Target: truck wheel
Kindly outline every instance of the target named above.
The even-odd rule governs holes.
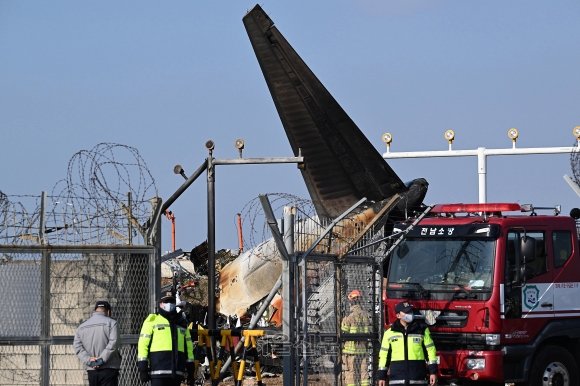
[[[534,361],[531,369],[529,381],[529,386],[571,386],[578,385],[578,370],[574,358],[565,348],[557,346],[546,346],[538,355]]]

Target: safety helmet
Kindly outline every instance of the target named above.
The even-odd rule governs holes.
[[[356,290],[351,291],[348,296],[348,299],[352,301],[355,300],[360,300],[361,296],[360,292],[359,291],[355,289]]]

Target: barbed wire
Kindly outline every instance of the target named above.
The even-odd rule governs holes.
[[[0,190],[0,243],[9,244],[27,244],[28,241],[37,241],[37,236],[31,236],[30,230],[37,228],[40,216],[40,197],[28,195],[16,196],[7,195]],[[32,208],[32,211],[28,211],[27,208]]]
[[[242,209],[240,213],[242,219],[242,223],[244,239],[243,240],[244,250],[250,250],[272,237],[271,230],[267,223],[259,197],[256,197],[247,203]],[[303,199],[291,194],[281,193],[267,193],[273,212],[276,213],[286,206],[290,206],[295,207],[297,212],[295,220],[298,221],[309,218],[317,218],[314,205],[311,200]],[[237,230],[237,215],[234,223]]]
[[[154,179],[144,160],[135,147],[114,143],[99,143],[90,150],[82,150],[74,154],[69,161],[66,178],[57,182],[48,196],[45,210],[46,218],[45,239],[48,244],[136,244],[145,243],[144,230],[141,225],[149,218],[151,204],[148,200],[158,195]],[[40,196],[9,196],[0,191],[0,244],[36,244],[40,242],[41,233],[39,232],[41,209]],[[26,205],[21,202],[26,198],[35,201]]]
[[[306,251],[322,233],[325,228],[330,225],[333,219],[325,218],[319,218],[312,200],[303,199],[291,194],[279,193],[271,193],[267,195],[273,210],[277,218],[282,218],[281,209],[288,205],[295,208],[294,246],[297,251]],[[361,246],[373,239],[383,234],[382,227],[374,229],[363,236],[363,232],[367,231],[366,226],[376,213],[368,204],[364,204],[352,211],[349,216],[337,223],[327,237],[317,247],[314,251],[322,253],[344,253],[356,244]],[[273,243],[267,242],[272,236],[271,230],[266,220],[259,198],[255,198],[246,204],[240,214],[242,221],[244,250],[256,249],[255,255],[264,260],[271,260],[276,258],[278,252]]]

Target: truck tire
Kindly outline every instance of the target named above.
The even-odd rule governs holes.
[[[565,348],[557,346],[545,346],[539,353],[533,362],[530,373],[529,382],[529,386],[574,386],[579,384],[578,371],[574,358]]]

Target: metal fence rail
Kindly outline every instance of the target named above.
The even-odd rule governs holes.
[[[137,342],[141,324],[154,307],[150,295],[155,291],[154,276],[149,273],[155,271],[155,248],[146,246],[43,246],[0,246],[0,281],[3,285],[3,299],[0,303],[0,385],[88,385],[87,376],[83,366],[73,352],[72,346],[75,329],[92,315],[97,300],[108,300],[112,307],[112,315],[119,323],[122,335],[121,354],[123,358],[119,383],[126,385],[140,385],[136,370]]]

